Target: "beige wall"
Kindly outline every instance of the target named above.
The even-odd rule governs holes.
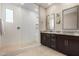
[[[79,5],[79,4],[73,3],[62,3],[64,4],[53,5],[48,8],[47,9],[47,15],[54,13],[57,14],[55,13],[60,13],[61,15],[61,21],[62,19],[62,10],[65,9],[78,5]],[[56,20],[57,21],[55,17],[55,30],[58,31],[62,31],[62,21],[60,24],[56,24]]]
[[[1,3],[0,5],[0,20],[1,18]],[[1,47],[1,33],[0,35],[0,49]]]
[[[46,9],[42,7],[40,7],[40,23],[39,21],[40,25],[40,31],[46,31]]]

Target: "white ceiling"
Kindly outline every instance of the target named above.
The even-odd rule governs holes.
[[[47,8],[51,5],[53,4],[51,3],[35,3],[38,5],[42,7]]]
[[[34,3],[44,8],[47,8],[51,6],[52,5],[59,5],[61,3]],[[29,7],[31,7],[32,6],[33,8],[33,3],[19,3],[15,5],[19,5],[26,8]]]
[[[38,5],[42,7],[47,8],[51,6],[52,5],[59,5],[61,3],[35,3]]]

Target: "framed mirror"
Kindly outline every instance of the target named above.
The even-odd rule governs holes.
[[[78,28],[78,6],[77,6],[63,10],[62,15],[63,16],[62,21],[63,24],[62,25],[63,30],[77,30]]]
[[[50,14],[52,15],[48,15],[47,18],[47,30],[50,31],[54,31],[55,27],[55,14]]]

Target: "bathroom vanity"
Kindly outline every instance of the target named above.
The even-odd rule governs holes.
[[[78,34],[76,35],[71,33],[71,34],[58,33],[48,32],[42,32],[41,35],[41,44],[48,47],[52,49],[54,49],[67,55],[79,56],[79,35]]]

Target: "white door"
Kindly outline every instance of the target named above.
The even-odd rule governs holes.
[[[3,38],[5,39],[2,40],[3,48],[7,48],[8,51],[12,50],[10,51],[14,50],[29,46],[30,44],[31,46],[34,42],[34,44],[38,42],[39,43],[40,42],[39,29],[39,13],[33,10],[36,8],[33,7],[32,9],[28,9],[32,7],[31,6],[28,8],[26,8],[14,5],[15,4],[3,4],[2,9],[2,15],[3,23],[4,27],[3,25],[4,29],[4,34]],[[9,14],[8,16],[5,14],[8,14],[8,13],[5,12],[9,11]],[[9,18],[11,19],[5,17],[8,17],[9,15],[11,17]],[[8,20],[6,19],[10,19],[9,20]]]
[[[4,34],[3,32],[3,38],[2,42],[3,48],[4,49],[8,51],[10,51],[11,49],[11,51],[15,50],[19,48],[21,48],[21,38],[22,40],[21,35],[21,29],[17,29],[17,27],[21,27],[22,23],[21,14],[21,8],[19,7],[17,7],[11,4],[2,4],[2,14],[3,26],[3,30]]]

